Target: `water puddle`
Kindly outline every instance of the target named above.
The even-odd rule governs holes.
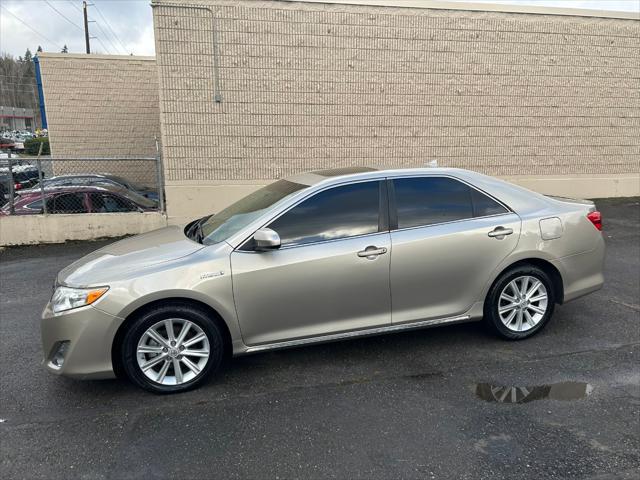
[[[476,385],[475,393],[481,399],[492,402],[505,403],[526,403],[531,401],[544,399],[561,400],[576,400],[587,397],[594,390],[590,384],[582,382],[561,382],[552,384],[536,386],[506,386],[494,385],[487,383],[480,383]]]

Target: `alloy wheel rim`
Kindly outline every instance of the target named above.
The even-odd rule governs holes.
[[[185,319],[172,318],[160,321],[148,328],[141,337],[138,343],[136,353],[138,365],[143,374],[153,382],[163,385],[179,385],[191,381],[201,374],[209,360],[210,354],[210,346],[208,338],[204,332],[197,324]]]
[[[509,282],[503,289],[500,295],[498,303],[498,312],[501,322],[510,330],[516,332],[525,332],[533,328],[543,319],[548,307],[548,294],[545,286],[538,278],[531,276],[520,276]]]

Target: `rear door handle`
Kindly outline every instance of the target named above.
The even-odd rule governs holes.
[[[489,232],[488,231],[488,236],[494,238],[502,239],[504,236],[513,234],[513,229],[509,228],[505,228],[501,226],[498,227],[497,227],[493,230]]]
[[[362,250],[357,253],[358,257],[364,257],[371,260],[375,258],[380,255],[387,253],[387,248],[383,247],[369,246]]]

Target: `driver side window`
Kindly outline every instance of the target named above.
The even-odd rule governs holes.
[[[276,231],[279,235],[283,246],[303,245],[379,232],[380,218],[380,181],[370,181],[336,187],[320,192],[305,200],[272,222],[268,227]]]

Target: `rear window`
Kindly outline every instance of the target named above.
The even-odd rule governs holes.
[[[394,186],[398,221],[398,228],[409,228],[419,226],[424,226],[470,218],[473,218],[473,209],[469,187],[465,184],[449,178],[441,177],[418,177],[414,178],[393,179]]]
[[[509,213],[505,207],[490,197],[462,182],[451,178],[443,177],[416,177],[416,178],[393,179],[395,193],[398,221],[398,228],[409,228],[500,214]]]
[[[474,216],[478,217],[503,214],[508,213],[507,209],[496,201],[479,191],[471,188],[471,193],[474,211]]]

